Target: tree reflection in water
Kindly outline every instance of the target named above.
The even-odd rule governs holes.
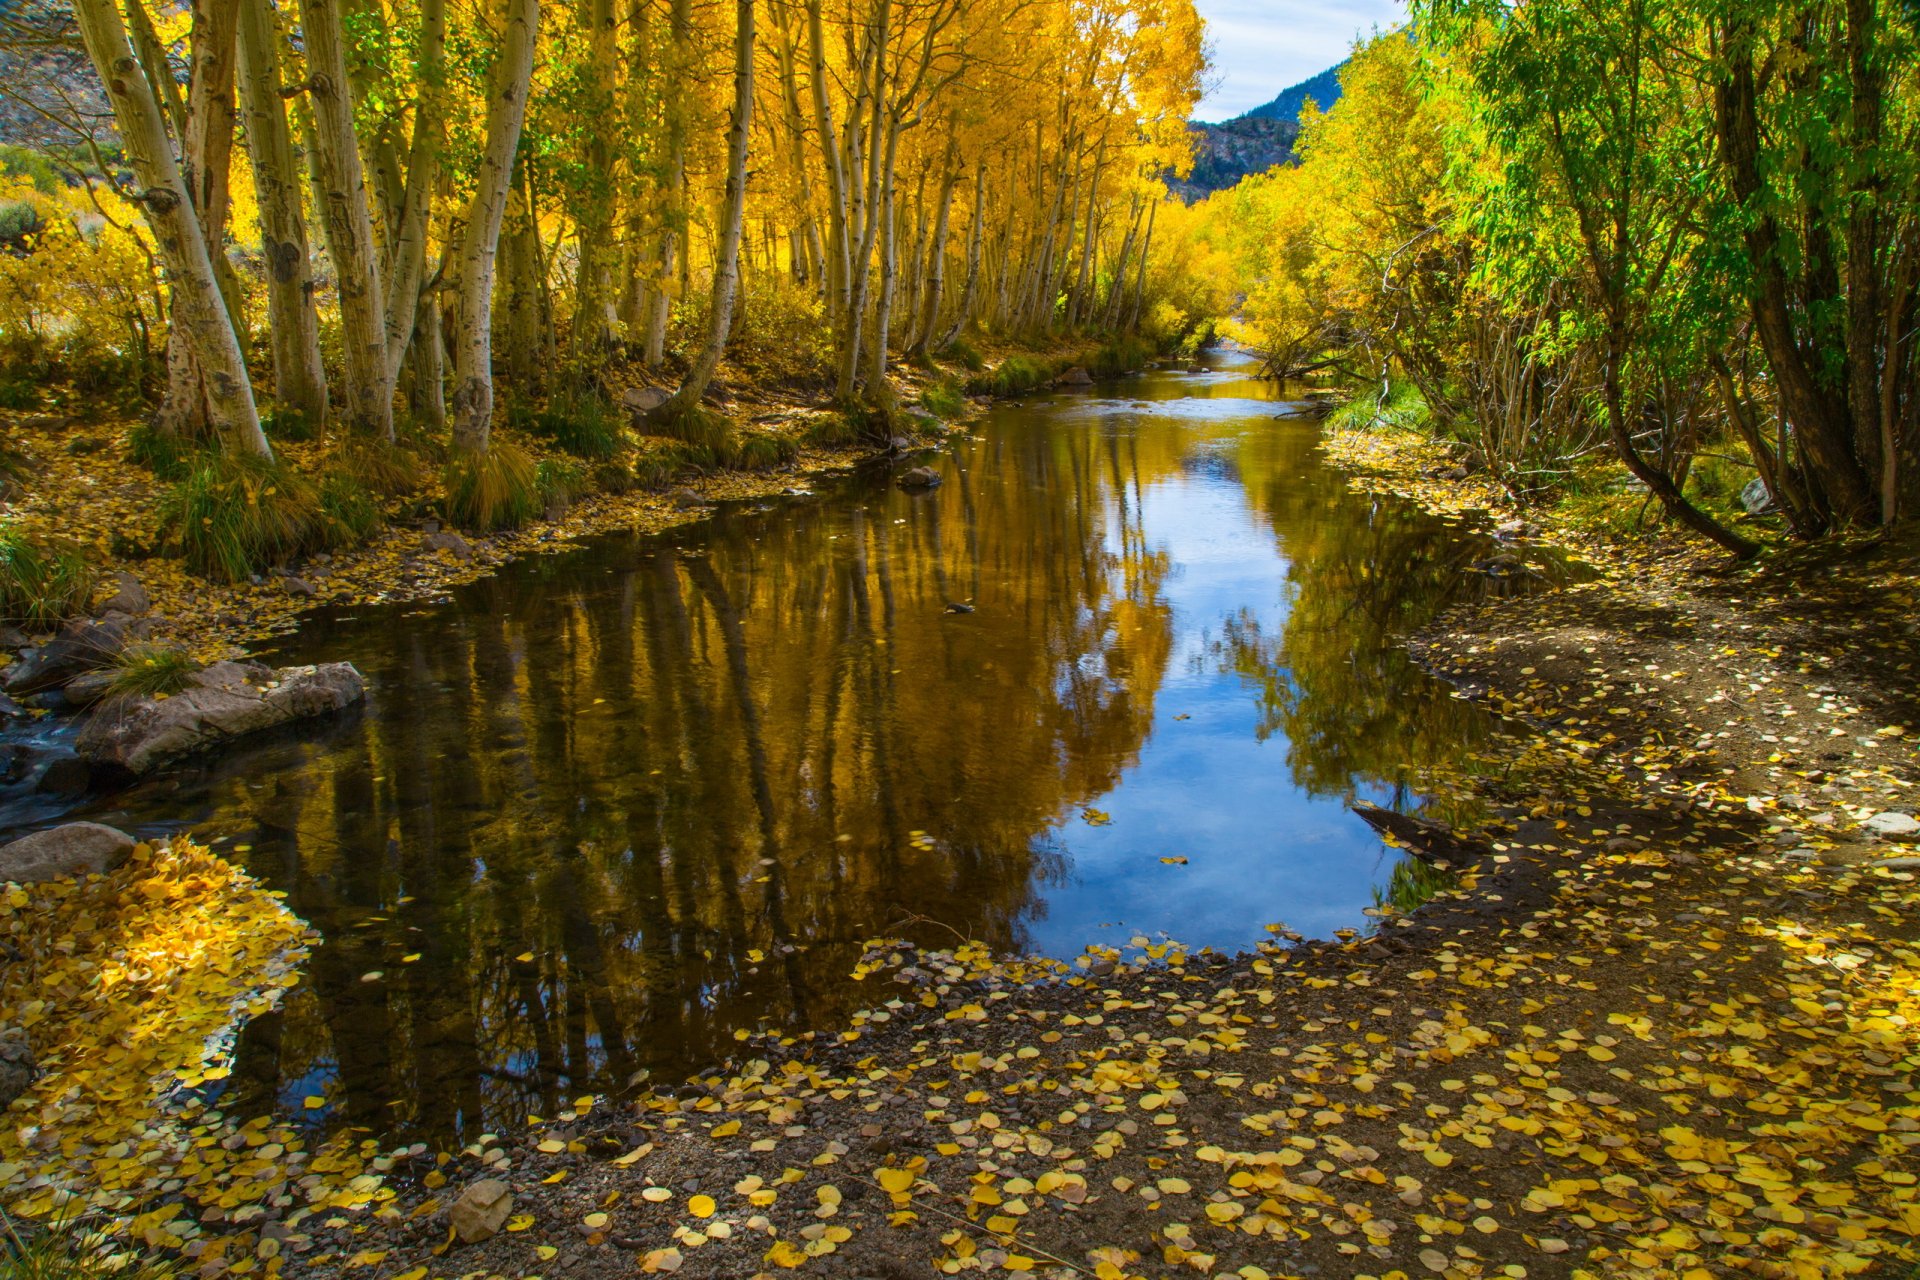
[[[1091,883],[1104,833],[1076,825],[1083,806],[1157,788],[1177,816],[1182,797],[1145,762],[1161,690],[1199,655],[1258,710],[1237,738],[1284,737],[1293,790],[1334,799],[1379,786],[1405,793],[1422,766],[1458,755],[1485,723],[1414,674],[1393,642],[1450,595],[1479,543],[1355,494],[1318,469],[1311,429],[1241,400],[1180,400],[1194,383],[1165,376],[1127,384],[1135,399],[1000,410],[931,494],[907,496],[880,479],[854,479],[822,499],[733,512],[666,537],[604,540],[461,589],[449,605],[315,618],[282,659],[354,658],[374,690],[363,714],[115,797],[101,815],[153,829],[183,822],[232,844],[322,935],[305,983],[283,1012],[248,1029],[236,1074],[253,1108],[325,1096],[324,1120],[442,1139],[552,1111],[577,1093],[616,1088],[644,1070],[673,1075],[723,1057],[737,1028],[771,1025],[794,1035],[834,1026],[875,995],[846,978],[865,938],[898,933],[943,946],[960,934],[1016,951],[1036,944],[1055,909]],[[1181,603],[1194,517],[1162,514],[1197,493],[1241,547],[1284,558],[1246,608],[1203,617]],[[1164,892],[1150,876],[1133,876],[1089,911]],[[1277,899],[1284,887],[1229,868],[1252,891]]]

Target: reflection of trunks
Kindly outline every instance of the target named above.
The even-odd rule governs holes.
[[[737,1027],[838,1028],[874,991],[848,977],[876,935],[951,947],[959,936],[1065,956],[1165,933],[1197,946],[1250,947],[1278,920],[1310,936],[1361,924],[1396,862],[1345,804],[1353,795],[1437,822],[1459,823],[1456,800],[1416,792],[1421,769],[1468,757],[1488,717],[1414,670],[1399,640],[1487,577],[1464,571],[1498,548],[1391,499],[1357,494],[1321,461],[1316,423],[1291,415],[1245,353],[1219,352],[1204,378],[1165,370],[992,409],[936,466],[946,483],[919,495],[899,491],[886,469],[820,481],[820,494],[725,507],[703,522],[646,538],[616,533],[457,589],[446,606],[369,607],[312,617],[273,659],[281,663],[351,658],[370,682],[367,710],[321,739],[291,736],[124,791],[112,803],[132,823],[193,815],[250,848],[241,858],[324,937],[284,1016],[246,1036],[252,1071],[283,1101],[325,1092],[335,1115],[429,1140],[519,1121],[575,1094],[614,1090],[644,1071],[669,1079],[727,1054]]]

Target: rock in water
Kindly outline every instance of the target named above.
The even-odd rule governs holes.
[[[1063,386],[1087,386],[1092,385],[1093,379],[1085,367],[1075,366],[1062,373],[1056,380],[1056,385]]]
[[[482,1242],[497,1234],[511,1213],[514,1203],[509,1187],[498,1179],[483,1179],[465,1189],[448,1211],[449,1223],[460,1240],[469,1244]]]
[[[28,1088],[40,1074],[24,1029],[19,1027],[0,1028],[0,1109],[4,1108]]]
[[[134,838],[114,828],[93,822],[75,822],[34,833],[0,847],[0,881],[26,884],[111,871],[125,862],[135,846]]]
[[[930,468],[922,466],[910,469],[901,475],[899,483],[902,488],[913,489],[928,489],[938,486],[941,482],[941,476]]]
[[[1350,806],[1351,810],[1383,836],[1391,836],[1395,842],[1423,860],[1443,869],[1464,869],[1491,852],[1490,846],[1477,838],[1460,835],[1445,824],[1388,810],[1364,801],[1358,801]]]
[[[191,676],[185,689],[165,699],[146,698],[92,719],[76,738],[75,751],[92,762],[112,765],[139,776],[189,753],[214,747],[247,734],[347,707],[364,696],[364,679],[349,662],[275,669],[256,663],[218,662]]]

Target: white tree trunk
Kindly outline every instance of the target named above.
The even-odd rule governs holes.
[[[493,400],[491,345],[491,309],[496,255],[519,139],[525,118],[540,11],[538,0],[506,0],[505,30],[489,98],[485,144],[455,263],[458,299],[454,351],[454,387],[451,399],[453,440],[456,448],[483,453],[488,446]]]
[[[662,411],[666,416],[694,411],[709,384],[723,354],[731,325],[740,277],[740,260],[753,103],[755,32],[754,0],[736,0],[735,96],[729,142],[729,164],[721,239],[713,282],[707,339],[684,382]]]
[[[240,0],[238,47],[247,139],[260,220],[267,279],[269,331],[275,371],[275,396],[281,406],[296,412],[316,431],[324,426],[327,412],[327,389],[318,336],[318,320],[312,297],[312,274],[302,206],[302,192],[282,96],[279,30],[269,0]]]
[[[211,255],[179,166],[169,144],[158,98],[133,52],[114,0],[76,0],[74,10],[88,51],[112,104],[115,120],[142,191],[138,195],[167,272],[174,323],[183,326],[205,384],[210,419],[227,449],[273,457],[262,431],[245,360],[214,271]]]

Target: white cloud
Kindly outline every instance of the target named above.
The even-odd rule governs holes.
[[[1224,120],[1268,101],[1284,89],[1343,60],[1356,36],[1368,35],[1375,27],[1387,28],[1406,20],[1405,0],[1195,0],[1206,21],[1214,59],[1213,88],[1195,114],[1201,119]]]

